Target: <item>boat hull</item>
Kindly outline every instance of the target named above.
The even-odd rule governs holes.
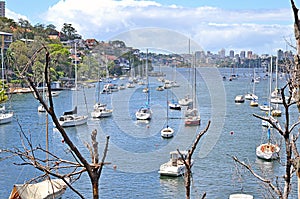
[[[60,125],[63,127],[72,127],[86,124],[87,122],[88,116],[73,116],[71,117],[61,117],[59,121]]]
[[[112,110],[106,110],[104,111],[93,111],[91,114],[92,117],[94,118],[98,118],[111,117],[112,115]]]
[[[264,143],[266,144],[262,144],[256,148],[256,153],[257,157],[261,159],[271,161],[269,160],[274,160],[279,158],[279,153],[280,149],[277,145],[269,143]]]
[[[9,123],[12,121],[13,117],[13,112],[9,112],[11,113],[1,113],[0,116],[0,124],[4,124]]]
[[[186,119],[185,122],[185,126],[196,126],[200,125],[201,121],[200,117],[190,117]]]
[[[161,130],[161,136],[164,138],[169,138],[173,137],[174,131],[172,128],[168,127],[167,127]]]

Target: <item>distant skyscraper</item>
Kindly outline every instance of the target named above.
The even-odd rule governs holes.
[[[225,52],[226,52],[224,48],[222,48],[219,52],[220,59],[221,58],[225,58]]]
[[[229,55],[229,56],[232,60],[234,57],[234,51],[232,50],[230,50]]]
[[[240,53],[240,57],[241,59],[245,59],[245,51],[241,51]]]
[[[0,15],[1,17],[5,17],[5,1],[0,1]]]
[[[248,59],[252,59],[252,51],[247,51],[247,57]]]

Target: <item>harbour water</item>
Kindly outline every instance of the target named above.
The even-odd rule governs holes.
[[[56,115],[61,115],[64,111],[73,109],[73,104],[77,102],[79,113],[89,114],[88,124],[74,128],[66,128],[70,137],[89,161],[89,153],[83,143],[90,142],[90,135],[93,129],[98,130],[99,152],[101,156],[106,136],[110,136],[109,148],[107,162],[112,163],[104,167],[100,181],[100,198],[170,198],[180,199],[185,197],[184,181],[182,177],[177,178],[159,177],[158,170],[160,165],[169,160],[169,152],[178,149],[184,150],[190,148],[196,136],[211,119],[211,125],[207,133],[201,140],[193,156],[194,162],[193,171],[192,198],[200,198],[205,191],[208,198],[227,198],[231,193],[242,192],[252,194],[256,198],[264,198],[266,192],[263,186],[249,172],[237,165],[232,159],[233,155],[250,164],[254,170],[266,177],[282,176],[285,168],[278,162],[266,162],[256,159],[255,148],[261,143],[264,133],[260,120],[254,117],[253,113],[265,115],[258,107],[250,107],[248,100],[242,104],[235,104],[234,99],[236,95],[252,91],[250,80],[253,71],[248,69],[239,69],[237,72],[239,76],[238,80],[228,81],[231,69],[197,68],[197,105],[201,115],[201,125],[197,127],[185,127],[183,118],[184,110],[179,111],[173,110],[169,111],[169,125],[176,130],[173,139],[162,139],[159,132],[166,124],[166,90],[160,92],[154,89],[161,84],[156,77],[150,77],[150,104],[153,111],[153,119],[149,122],[137,122],[134,115],[135,111],[146,102],[146,97],[142,90],[145,86],[139,86],[100,96],[102,102],[107,103],[109,108],[113,108],[114,112],[112,118],[92,119],[90,113],[95,102],[95,88],[86,88],[79,90],[77,99],[73,91],[63,91],[59,96],[54,98]],[[31,137],[33,144],[45,146],[45,113],[37,113],[38,103],[31,94],[12,95],[11,105],[15,115],[13,122],[5,125],[0,125],[0,149],[22,147],[19,135],[21,130]],[[22,162],[17,157],[0,161],[0,197],[7,199],[14,184],[23,182],[37,176],[41,173],[28,166],[19,166],[12,164]],[[179,68],[176,72],[176,80],[180,87],[169,89],[169,101],[173,98],[181,99],[187,94],[192,95],[192,86],[191,81],[193,77],[191,69]],[[65,158],[70,158],[71,154],[57,131],[50,121],[50,151]],[[87,198],[91,198],[91,186],[86,173],[73,185]],[[263,78],[256,85],[255,93],[260,97],[259,102],[267,101],[269,80]],[[167,74],[166,78],[171,80],[175,78],[172,68],[162,67],[161,70]],[[62,198],[77,198],[79,197],[68,188]],[[291,107],[292,122],[298,118],[298,111],[295,105]],[[293,178],[293,188],[291,198],[296,198],[297,179]],[[261,77],[265,74],[263,70],[257,71]],[[281,79],[278,84],[284,85],[285,80]],[[119,80],[119,83],[126,83],[127,80]],[[222,76],[227,76],[227,80],[223,81]],[[4,154],[0,154],[0,158],[4,158]]]

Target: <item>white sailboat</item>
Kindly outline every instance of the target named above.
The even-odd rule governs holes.
[[[275,90],[276,96],[271,98],[271,103],[274,103],[275,104],[275,108],[271,111],[271,115],[276,117],[280,117],[282,113],[282,112],[279,107],[280,106],[278,105],[283,103],[283,100],[280,93],[278,89],[278,57],[276,60],[276,72],[275,76],[276,75],[275,79],[276,85]],[[274,90],[271,94],[272,97],[272,93],[274,96]]]
[[[78,90],[77,83],[77,62],[75,59],[75,86],[74,91],[75,89],[75,95],[76,105],[73,110],[64,112],[62,116],[60,116],[59,121],[60,125],[63,127],[70,127],[82,125],[87,123],[88,116],[86,115],[77,115],[77,94]],[[75,44],[75,56],[77,56],[76,43]]]
[[[272,143],[271,136],[271,130],[273,130],[269,127],[268,126],[267,133],[267,138],[268,138],[266,143],[263,143],[256,148],[256,153],[257,157],[261,159],[271,161],[269,160],[274,160],[279,158],[279,154],[280,148],[277,144]]]
[[[168,122],[169,120],[169,110],[168,103],[169,105],[168,100],[168,89],[167,91],[167,123],[166,127],[161,130],[161,136],[164,138],[169,138],[173,137],[174,131],[174,129],[170,127]]]
[[[172,99],[169,103],[169,108],[175,110],[181,110],[181,106],[177,100],[173,98],[175,97],[173,96],[172,95]],[[173,87],[179,87],[179,84],[176,83],[176,71],[176,66],[174,66],[175,69],[173,69],[174,71],[173,80],[171,84],[172,84],[171,90]]]
[[[13,118],[14,113],[12,112],[14,111],[7,111],[5,107],[5,105],[2,105],[1,109],[0,107],[0,124],[6,124],[11,122]],[[3,84],[2,87],[1,91],[4,91],[5,86],[4,71],[4,46],[2,46],[1,51],[1,61],[3,62],[1,62],[2,84]]]
[[[194,76],[193,97],[194,98],[193,100],[192,107],[187,109],[186,114],[185,112],[186,117],[185,122],[185,126],[196,126],[200,125],[201,117],[200,119],[200,114],[196,106],[196,99],[197,95],[196,90],[196,67],[194,63]]]
[[[98,82],[96,90],[97,96],[97,102],[95,103],[93,108],[94,108],[92,112],[91,111],[91,116],[94,118],[99,118],[108,117],[112,116],[113,110],[111,109],[107,109],[107,105],[106,104],[102,104],[100,101],[100,82]]]
[[[258,106],[257,99],[258,101],[258,97],[259,96],[255,95],[255,88],[256,80],[255,82],[256,77],[255,73],[255,69],[253,69],[253,81],[251,81],[253,85],[252,86],[252,93],[248,93],[245,95],[245,99],[250,100],[252,100],[251,102],[254,101],[252,102],[256,102],[257,103],[252,103],[252,105],[251,104],[251,103],[250,104],[251,106]]]
[[[184,175],[185,171],[186,171],[186,167],[181,156],[178,152],[179,151],[173,151],[171,152],[170,153],[170,160],[167,162],[161,165],[159,170],[158,173],[162,176],[169,176],[176,177]],[[182,157],[186,160],[188,152],[186,151],[180,151],[180,153],[184,156]],[[191,162],[191,166],[193,165],[194,161],[192,158]]]
[[[146,93],[147,99],[146,105],[141,107],[141,109],[140,107],[136,113],[135,112],[136,119],[141,120],[150,120],[152,116],[152,111],[150,107],[150,89],[148,89],[148,92]],[[147,84],[147,88],[149,88],[149,84],[148,73],[148,50],[147,48],[146,57],[146,72]]]

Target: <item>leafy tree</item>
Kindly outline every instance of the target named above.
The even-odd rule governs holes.
[[[72,24],[65,23],[64,22],[63,27],[61,31],[63,34],[63,40],[70,40],[81,39],[81,36],[76,33],[77,31],[72,25]]]

